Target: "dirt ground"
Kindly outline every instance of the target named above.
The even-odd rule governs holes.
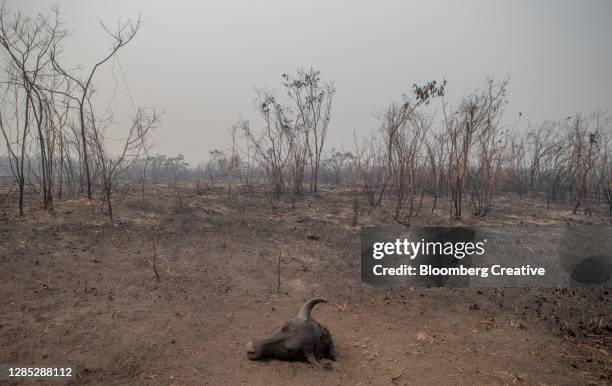
[[[363,199],[358,227],[351,226],[352,204],[348,191],[323,187],[321,194],[272,201],[263,193],[229,195],[223,186],[198,192],[193,184],[159,183],[147,193],[144,206],[136,186],[118,195],[113,223],[85,199],[66,198],[55,203],[54,212],[41,211],[35,201],[28,202],[26,217],[17,217],[12,200],[0,205],[0,363],[66,365],[76,366],[79,384],[157,384],[172,385],[205,384],[432,384],[612,384],[612,307],[609,289],[469,289],[427,288],[383,290],[363,287],[360,282],[359,227],[391,221],[389,205],[372,212]],[[244,345],[252,337],[264,334],[294,316],[303,302],[314,295],[326,297],[330,303],[318,305],[312,315],[331,331],[340,358],[329,369],[317,368],[306,363],[254,362],[247,360]],[[548,209],[541,198],[502,196],[488,219],[466,219],[469,225],[586,223],[610,224],[603,208],[591,218],[572,214],[569,205],[554,204]],[[415,220],[419,224],[443,224],[446,210],[443,206],[431,216]],[[278,293],[277,260],[281,255],[281,281]]]

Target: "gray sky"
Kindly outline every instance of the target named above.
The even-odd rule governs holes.
[[[337,90],[328,137],[328,146],[352,147],[352,130],[365,134],[378,124],[372,115],[411,89],[412,84],[443,78],[448,80],[447,101],[453,105],[464,94],[481,85],[486,76],[492,75],[499,79],[510,76],[508,107],[505,122],[513,122],[519,110],[531,122],[561,118],[576,112],[588,113],[612,108],[612,21],[612,1],[294,1],[282,0],[250,1],[58,1],[67,25],[74,33],[66,42],[64,61],[71,65],[80,64],[88,68],[108,51],[111,41],[100,28],[98,20],[114,26],[117,19],[136,18],[140,13],[145,21],[139,35],[120,53],[119,60],[135,104],[145,106],[156,106],[165,111],[162,125],[154,134],[155,152],[170,154],[183,153],[189,162],[195,163],[207,157],[208,150],[229,146],[228,128],[241,116],[252,120],[253,127],[261,125],[253,108],[254,87],[280,88],[281,73],[294,73],[298,67],[313,67],[321,70],[323,79],[334,80]],[[116,84],[112,74],[121,79],[119,65],[110,62],[94,81],[100,91],[97,104],[105,107]],[[57,1],[7,0],[7,8],[32,14],[45,11]],[[125,88],[120,82],[114,107],[120,124],[131,110]]]

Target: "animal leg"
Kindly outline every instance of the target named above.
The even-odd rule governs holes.
[[[333,361],[336,361],[337,356],[333,342],[330,339],[330,343],[328,349],[328,358]]]
[[[311,365],[326,369],[327,370],[333,370],[333,369],[330,363],[325,363],[323,364],[318,361],[314,355],[314,353],[308,353],[310,354],[306,354],[306,358]]]
[[[321,365],[315,357],[313,352],[310,352],[305,355],[309,363],[315,366],[316,366],[320,367]]]

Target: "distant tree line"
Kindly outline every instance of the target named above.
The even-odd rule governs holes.
[[[487,79],[482,87],[464,96],[454,107],[444,101],[446,82],[431,81],[422,86],[413,85],[412,91],[376,115],[380,125],[367,136],[355,139],[352,151],[326,150],[323,145],[330,119],[331,103],[335,91],[330,82],[321,88],[319,71],[299,69],[296,77],[283,75],[283,85],[290,97],[288,103],[282,104],[274,92],[258,91],[256,106],[264,123],[258,131],[253,129],[251,123],[242,120],[231,130],[234,144],[237,131],[243,133],[244,145],[227,153],[216,151],[215,163],[236,169],[243,185],[265,180],[273,197],[278,198],[283,192],[302,193],[304,179],[310,180],[310,192],[317,192],[319,180],[331,184],[351,184],[355,191],[366,196],[370,206],[377,207],[387,200],[393,207],[395,221],[406,224],[422,212],[425,197],[432,198],[431,213],[435,211],[440,200],[448,200],[449,218],[456,220],[463,218],[467,210],[471,216],[486,216],[493,208],[495,196],[501,191],[521,194],[536,193],[543,195],[547,203],[560,201],[573,203],[573,211],[591,215],[593,205],[605,202],[612,217],[612,158],[608,114],[601,111],[587,115],[575,114],[558,121],[549,121],[520,128],[522,113],[509,126],[502,120],[507,102],[507,80]],[[431,102],[439,104],[437,117],[428,106]],[[310,123],[318,121],[307,116],[322,117],[324,123],[320,126]],[[304,89],[310,90],[305,97],[296,96]],[[316,144],[309,141],[318,137]]]
[[[140,31],[141,21],[120,23],[112,30],[102,25],[113,44],[90,69],[72,69],[62,61],[62,43],[68,34],[57,8],[45,15],[26,17],[18,13],[11,14],[2,6],[0,10],[0,48],[4,56],[0,92],[0,178],[12,178],[13,184],[8,193],[0,194],[0,203],[15,195],[20,214],[24,215],[24,196],[27,189],[37,195],[43,208],[53,210],[54,201],[68,195],[87,197],[92,203],[96,196],[101,209],[113,219],[113,191],[121,181],[138,181],[142,186],[143,204],[147,183],[186,178],[196,179],[198,189],[218,183],[227,184],[227,194],[265,189],[276,200],[286,193],[296,195],[319,192],[321,183],[350,186],[357,219],[358,197],[363,196],[371,207],[389,206],[397,223],[408,224],[423,211],[426,197],[431,214],[445,200],[449,219],[460,220],[466,216],[486,216],[493,209],[498,192],[540,194],[548,202],[572,202],[574,214],[580,210],[590,217],[594,205],[605,203],[612,217],[612,156],[608,115],[602,112],[572,115],[557,121],[549,121],[520,128],[521,115],[510,126],[502,120],[507,102],[507,80],[487,79],[480,88],[466,95],[453,107],[445,101],[446,81],[416,85],[397,102],[376,114],[380,124],[363,137],[354,135],[350,151],[325,147],[336,89],[332,81],[322,81],[320,71],[310,68],[281,76],[281,93],[266,89],[256,90],[255,106],[260,118],[251,122],[242,119],[229,129],[231,148],[209,151],[207,162],[192,166],[181,156],[152,155],[149,134],[160,123],[156,109],[134,108],[132,119],[123,125],[123,138],[111,147],[108,129],[115,124],[112,111],[95,109],[95,74],[118,54]]]
[[[380,127],[374,134],[357,145],[356,155],[358,163],[356,180],[372,207],[380,205],[384,197],[389,198],[394,206],[395,220],[405,224],[421,212],[424,196],[433,197],[431,212],[435,210],[439,199],[449,200],[449,217],[459,221],[468,210],[471,216],[486,216],[493,207],[496,194],[501,191],[523,194],[530,192],[543,194],[548,203],[556,201],[572,201],[574,215],[580,209],[590,217],[594,204],[605,202],[612,217],[612,155],[607,113],[576,114],[559,121],[527,126],[527,130],[518,130],[518,123],[510,126],[504,124],[502,118],[507,101],[507,80],[498,82],[488,78],[483,87],[463,97],[456,107],[450,107],[444,101],[444,88],[447,84],[437,85],[434,80],[423,87],[414,85],[412,95],[404,97],[401,103],[393,104],[379,116]],[[423,107],[435,98],[440,100],[442,117],[436,121]]]

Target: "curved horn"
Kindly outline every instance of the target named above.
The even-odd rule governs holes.
[[[297,316],[297,319],[302,320],[309,320],[311,312],[314,306],[319,303],[327,303],[326,299],[322,298],[314,298],[309,300],[301,307],[299,312]]]

